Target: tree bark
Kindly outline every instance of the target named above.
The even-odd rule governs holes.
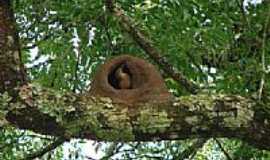
[[[256,100],[235,95],[207,95],[201,94],[194,96],[189,96],[178,98],[169,103],[159,104],[149,103],[133,106],[129,106],[118,104],[114,104],[109,98],[101,97],[90,97],[86,95],[77,95],[70,93],[61,93],[57,91],[45,89],[35,85],[26,85],[20,88],[18,101],[14,102],[9,102],[7,98],[2,97],[1,102],[2,109],[8,108],[8,113],[5,115],[8,121],[22,129],[29,129],[42,134],[46,134],[63,137],[67,139],[74,137],[84,138],[107,141],[142,141],[165,140],[176,140],[190,138],[224,137],[241,139],[258,148],[266,149],[270,150],[270,112],[267,108],[269,101],[263,105],[256,103]]]
[[[25,83],[26,78],[23,66],[21,62],[20,56],[19,41],[18,36],[16,32],[16,27],[13,12],[11,6],[11,2],[8,0],[0,0],[0,93],[6,91],[10,94],[15,96],[16,92],[14,88],[21,85]]]

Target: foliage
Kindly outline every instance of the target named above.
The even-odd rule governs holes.
[[[0,151],[1,149],[0,155],[0,159],[7,160],[11,160],[21,158],[27,154],[29,154],[36,151],[44,146],[48,145],[52,139],[51,137],[43,136],[38,135],[28,131],[23,131],[10,127],[6,127],[1,129],[0,136]],[[59,148],[45,155],[44,158],[50,158],[54,157],[54,159],[61,159],[61,157],[63,157],[62,149],[60,146]]]
[[[182,71],[186,76],[202,86],[210,93],[221,92],[234,94],[249,95],[257,94],[263,75],[265,80],[264,91],[270,91],[270,81],[266,80],[270,78],[270,23],[266,23],[270,11],[269,1],[265,0],[260,4],[243,5],[243,0],[192,0],[188,1],[166,0],[136,0],[132,1],[118,0],[117,4],[125,10],[125,14],[132,18],[135,26],[143,31],[176,69]],[[127,34],[123,33],[115,18],[106,12],[103,1],[89,0],[18,0],[13,2],[14,10],[17,22],[24,62],[27,67],[30,78],[42,85],[60,90],[67,90],[79,93],[85,92],[88,88],[92,76],[97,66],[103,62],[106,58],[120,54],[127,53],[136,55],[152,61],[133,41]],[[191,141],[184,142],[163,142],[126,144],[122,145],[123,150],[119,149],[120,153],[125,159],[136,158],[155,159],[150,157],[156,155],[165,159],[174,159]],[[0,130],[0,144],[6,144],[0,154],[0,159],[14,159],[14,153],[32,152],[47,143],[41,139],[37,142],[22,131],[10,130]],[[249,159],[254,158],[261,159],[269,157],[269,153],[252,149],[248,146],[239,141],[225,140],[224,146],[235,159]],[[179,96],[187,94],[178,83],[171,79],[169,75],[163,73],[168,85],[175,95]],[[209,142],[204,146],[211,154],[215,153],[222,154],[221,150],[215,147],[215,142]],[[199,151],[195,159],[207,159],[209,155]],[[54,152],[54,160],[62,156],[61,149]],[[109,156],[117,147],[106,150]],[[265,64],[266,70],[262,70]],[[261,59],[265,60],[264,65]],[[114,144],[118,146],[122,144]]]

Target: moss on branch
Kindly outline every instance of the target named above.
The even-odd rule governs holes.
[[[113,103],[110,98],[100,97],[93,97],[85,95],[78,95],[71,93],[67,93],[43,88],[35,84],[21,86],[17,101],[10,101],[6,93],[0,96],[1,110],[1,119],[5,118],[11,123],[23,129],[28,129],[42,134],[46,134],[68,138],[76,137],[107,141],[140,141],[163,140],[172,140],[196,137],[217,137],[240,138],[258,147],[269,149],[270,143],[270,136],[269,111],[266,111],[264,107],[260,107],[251,99],[239,96],[225,95],[202,95],[180,97],[171,102],[162,104],[152,103],[143,103],[135,106]],[[264,113],[263,117],[259,116]]]

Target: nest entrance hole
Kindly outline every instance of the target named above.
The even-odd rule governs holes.
[[[122,73],[129,77],[130,82],[128,83],[130,83],[130,87],[127,89],[133,89],[132,84],[132,74],[128,65],[127,62],[123,62],[119,64],[110,71],[108,75],[108,80],[109,84],[115,89],[119,89],[117,90],[123,89],[120,87],[120,83],[121,79],[119,79],[119,75],[116,75],[120,73],[119,72],[120,69]]]

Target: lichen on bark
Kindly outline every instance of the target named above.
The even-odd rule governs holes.
[[[7,119],[11,123],[23,129],[28,129],[42,134],[46,134],[68,138],[76,137],[107,141],[137,141],[169,139],[184,139],[188,137],[237,137],[252,143],[251,139],[254,138],[258,141],[262,142],[262,137],[269,135],[269,111],[265,108],[261,109],[254,100],[240,96],[222,95],[208,95],[186,96],[178,98],[167,104],[143,103],[132,106],[116,103],[109,98],[103,97],[93,97],[86,94],[79,95],[62,91],[57,91],[50,89],[46,89],[36,84],[29,84],[19,88],[18,97],[12,101],[7,94],[1,94],[0,102],[1,110],[5,111],[1,116]],[[267,147],[269,143],[263,142],[262,147]],[[258,130],[257,135],[254,135],[254,130]]]
[[[170,118],[166,110],[159,110],[157,106],[150,105],[146,105],[140,109],[137,119],[134,123],[136,128],[144,133],[152,133],[163,132],[168,128],[170,127],[173,120],[174,119]]]

